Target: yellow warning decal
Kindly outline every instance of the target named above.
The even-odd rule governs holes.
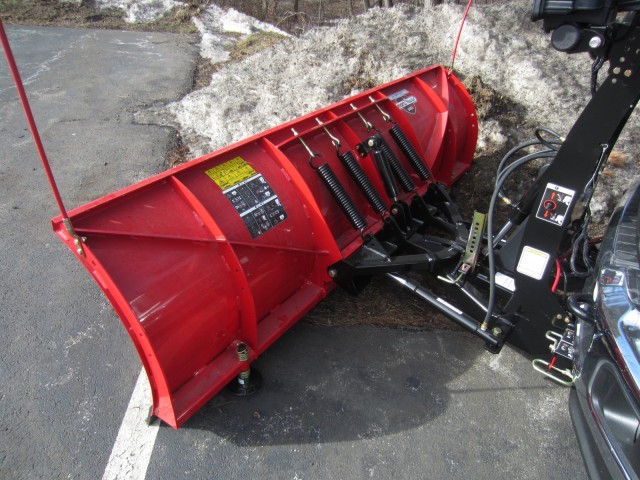
[[[223,191],[240,183],[257,174],[257,172],[241,157],[236,157],[230,160],[205,171],[206,175],[210,177]]]

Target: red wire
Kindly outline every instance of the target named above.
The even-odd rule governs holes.
[[[449,75],[452,73],[455,59],[459,42],[461,37],[462,30],[471,7],[474,0],[469,0],[469,1],[465,10],[463,16],[455,42],[451,57],[451,61],[449,71]]]
[[[561,268],[560,261],[556,258],[555,260],[556,272],[553,284],[552,283],[551,292],[554,294],[558,286],[561,276]]]
[[[42,143],[37,128],[22,81],[5,32],[1,18],[0,20],[0,39],[8,64],[10,70],[20,98],[27,122],[37,149],[59,210],[64,220],[68,220],[68,215],[64,205],[52,172]]]

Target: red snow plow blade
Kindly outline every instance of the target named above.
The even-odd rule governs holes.
[[[69,212],[74,231],[81,237],[82,253],[58,216],[52,220],[54,231],[77,256],[110,300],[136,347],[149,378],[153,394],[153,414],[176,429],[241,372],[270,345],[335,287],[329,268],[361,248],[364,235],[382,230],[386,213],[393,203],[423,194],[434,180],[449,186],[470,168],[477,136],[477,121],[470,97],[457,78],[437,65],[342,101],[111,194]],[[364,141],[376,134],[399,160],[415,187],[412,191],[394,191]],[[335,152],[339,143],[339,153],[351,152],[366,178],[378,197],[372,201]],[[248,347],[247,357],[237,354],[240,343]],[[392,126],[403,133],[400,139],[392,138]],[[406,152],[412,150],[415,155],[413,164]]]

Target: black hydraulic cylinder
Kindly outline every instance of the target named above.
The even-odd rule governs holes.
[[[392,172],[388,163],[381,150],[375,149],[371,151],[376,167],[382,179],[387,194],[391,199],[396,200],[399,194]]]

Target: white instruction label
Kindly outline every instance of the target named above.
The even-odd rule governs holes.
[[[526,245],[522,251],[517,267],[517,271],[534,279],[539,280],[542,278],[545,269],[550,258],[549,254],[545,252]]]

